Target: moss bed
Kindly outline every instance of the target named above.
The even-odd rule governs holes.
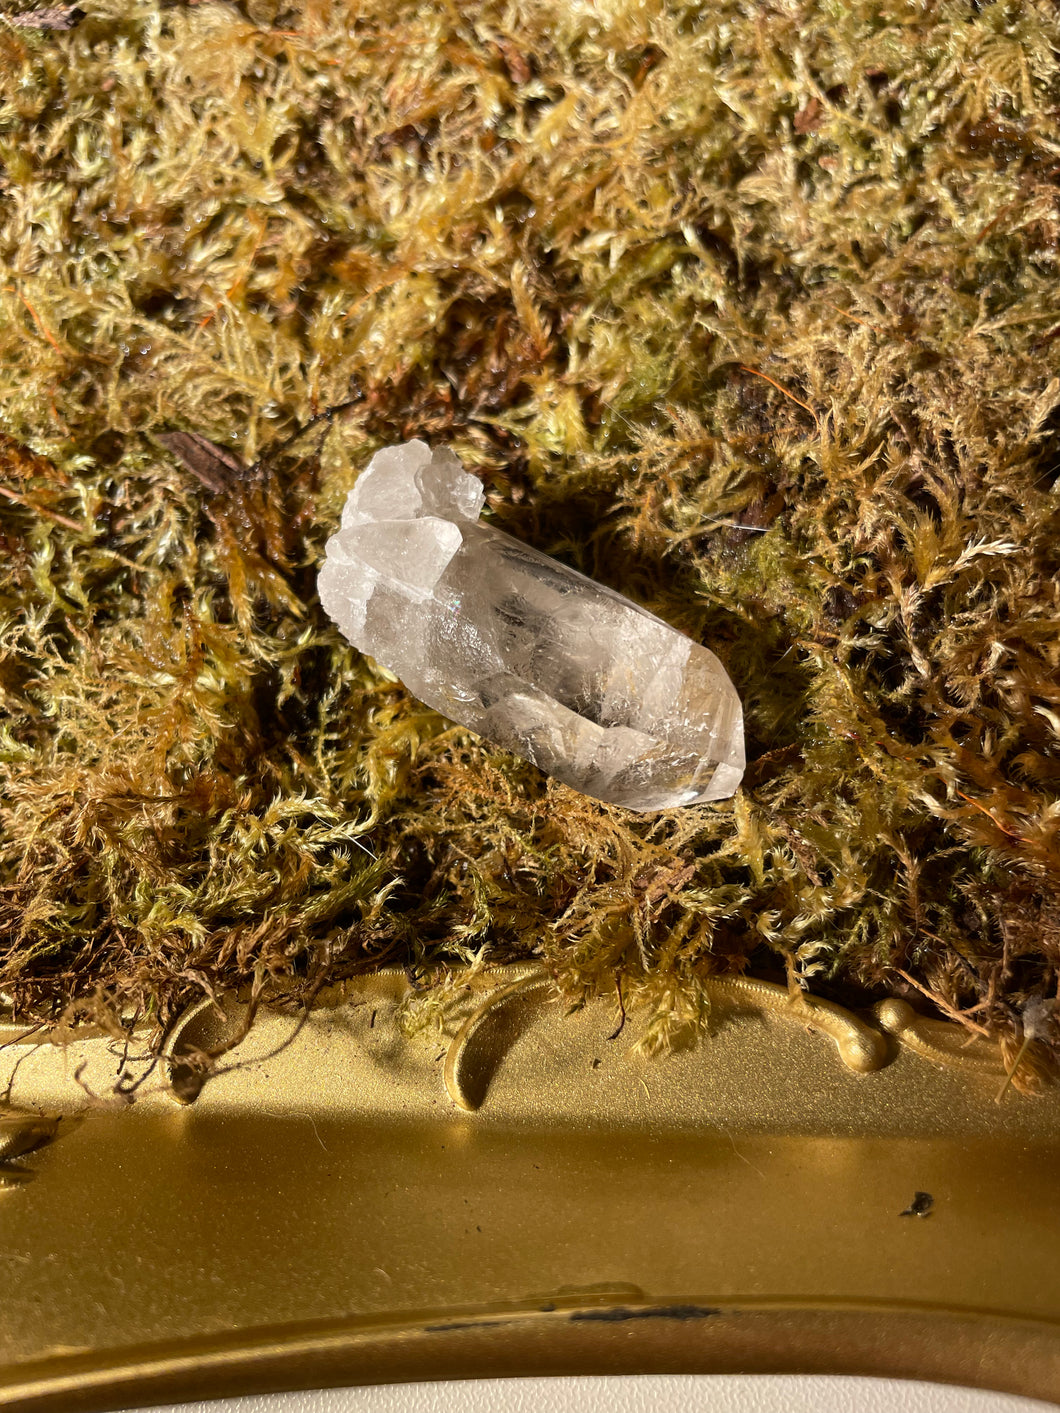
[[[279,1003],[302,1004],[325,982],[388,964],[435,976],[453,963],[543,957],[570,1000],[620,984],[657,1046],[705,1018],[704,976],[748,969],[854,1004],[897,993],[999,1041],[1024,1086],[1056,1069],[1060,959],[1060,228],[1060,15],[1051,2],[531,0],[521,3],[91,0],[41,16],[19,0],[0,22],[0,836],[0,988],[26,1023],[166,1024],[192,998],[248,983]],[[343,641],[318,606],[314,575],[348,489],[376,448],[414,436],[450,444],[484,482],[494,523],[638,600],[721,655],[745,701],[749,772],[734,800],[646,817],[593,803],[428,711]]]

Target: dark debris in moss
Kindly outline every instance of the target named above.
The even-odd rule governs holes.
[[[0,20],[0,687],[0,986],[25,1019],[167,1020],[192,997],[251,980],[292,1002],[356,969],[543,955],[571,997],[616,984],[650,1010],[656,1041],[703,1014],[702,978],[715,970],[763,969],[854,1002],[895,991],[996,1039],[1032,1073],[1060,1051],[1060,422],[1058,260],[1060,229],[1060,20],[1052,3],[801,3],[489,3],[83,0],[80,22],[63,32]],[[449,442],[484,479],[496,523],[635,597],[721,654],[746,701],[750,771],[734,801],[643,819],[584,800],[431,714],[343,643],[315,601],[315,569],[348,487],[377,446],[413,435]],[[191,436],[222,450],[217,464],[188,462]]]

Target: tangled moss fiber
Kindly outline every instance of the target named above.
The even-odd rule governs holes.
[[[543,955],[571,998],[616,984],[650,1008],[652,1042],[703,1015],[702,977],[748,967],[858,1002],[891,991],[933,1005],[1043,1071],[1060,1049],[1060,496],[1058,16],[1052,2],[686,0],[362,1],[81,0],[85,16],[66,33],[0,21],[0,494],[3,498],[0,985],[26,1020],[168,1020],[191,997],[252,979],[274,998],[303,999],[322,981],[380,965]],[[340,639],[315,599],[315,570],[348,488],[377,446],[414,435],[449,443],[484,480],[496,524],[642,601],[722,656],[746,702],[749,774],[733,801],[644,818],[588,801],[429,712]]]

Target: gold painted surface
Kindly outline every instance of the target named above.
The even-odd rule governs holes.
[[[513,1040],[526,1025],[526,1006],[551,998],[552,983],[544,966],[518,968],[516,978],[495,984],[461,1025],[449,1044],[442,1073],[448,1095],[459,1108],[472,1111],[482,1106],[498,1054],[503,1057]],[[884,1033],[834,1003],[797,993],[793,995],[775,983],[752,978],[726,977],[709,980],[707,989],[723,1010],[734,1007],[770,1015],[821,1033],[833,1041],[841,1062],[864,1074],[882,1068],[890,1057]],[[913,1032],[908,1024],[893,1031],[903,1037]],[[996,1067],[996,1058],[987,1057],[987,1068]],[[607,1041],[618,1037],[614,1031]]]
[[[112,1093],[122,1051],[100,1037],[67,1050],[19,1045],[0,1051],[0,1082],[17,1108],[67,1116],[24,1164],[36,1177],[0,1193],[0,1406],[67,1410],[271,1387],[496,1373],[747,1369],[858,1372],[942,1378],[1060,1399],[1060,1096],[996,1098],[1001,1071],[940,1065],[905,1047],[877,1072],[858,1073],[783,1010],[719,994],[708,1042],[654,1062],[636,1057],[634,1021],[613,1042],[614,1007],[597,1002],[568,1017],[552,1002],[500,1008],[505,1024],[480,1028],[471,1082],[477,1109],[453,1104],[442,1077],[451,1042],[502,976],[455,995],[440,1033],[406,1034],[409,997],[401,976],[366,980],[304,1023],[267,1013],[192,1103],[176,1104],[157,1075],[128,1060],[124,1087],[144,1078],[131,1107]],[[208,1051],[241,1024],[238,1009],[226,1018],[202,1010],[183,1025],[177,1049]],[[918,1192],[934,1199],[928,1216],[903,1216]]]

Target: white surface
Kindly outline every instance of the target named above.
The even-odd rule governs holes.
[[[399,1385],[258,1396],[183,1405],[160,1413],[1032,1413],[1054,1409],[1054,1404],[935,1384],[839,1377],[781,1376],[670,1376],[515,1379]]]

